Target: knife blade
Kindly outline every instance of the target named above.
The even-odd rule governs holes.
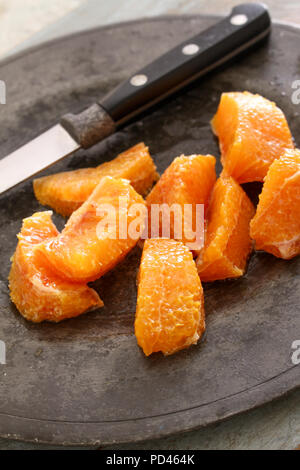
[[[156,104],[188,84],[257,44],[269,35],[271,28],[271,19],[267,8],[262,4],[241,4],[233,8],[230,15],[205,31],[183,42],[157,59],[129,78],[101,100],[77,115],[68,114],[63,117],[60,122],[47,131],[4,158],[0,162],[0,194],[81,148],[89,148],[116,131],[118,127],[123,125],[129,120]]]

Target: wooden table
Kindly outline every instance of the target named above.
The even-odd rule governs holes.
[[[248,1],[246,0],[216,0],[212,1],[204,0],[130,0],[123,1],[117,0],[102,1],[96,0],[73,0],[66,2],[59,0],[28,0],[24,2],[17,0],[1,0],[0,5],[0,55],[9,52],[23,49],[33,44],[59,36],[94,27],[104,24],[109,24],[144,17],[170,14],[211,14],[220,15],[228,13],[234,5]],[[293,23],[300,24],[300,9],[299,0],[287,0],[283,2],[276,0],[265,0],[264,2],[270,9],[273,19]],[[77,5],[82,5],[70,13],[66,14],[71,9],[70,4],[74,9]],[[25,38],[36,31],[41,31],[25,40]],[[248,0],[254,4],[256,0]],[[2,28],[3,22],[7,29]],[[22,43],[16,46],[18,42]]]
[[[137,445],[123,445],[106,449],[233,449],[296,449],[300,442],[300,390],[287,397],[258,409],[230,419],[225,422],[183,435],[147,442]],[[127,0],[123,2],[112,0],[108,2],[99,2],[99,0],[80,0],[81,6],[31,38],[25,41],[15,50],[19,50],[48,39],[73,32],[97,26],[141,17],[168,14],[225,14],[239,1],[223,0],[215,0],[211,2],[204,0],[141,0]],[[300,23],[300,11],[299,0],[287,0],[283,3],[276,0],[263,0],[269,6],[274,19],[286,22]],[[19,443],[12,441],[0,440],[0,449],[21,449],[53,448],[51,447]],[[52,3],[64,3],[59,0],[52,0]],[[45,1],[40,0],[41,6]]]

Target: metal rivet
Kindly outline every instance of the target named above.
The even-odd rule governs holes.
[[[142,74],[138,75],[136,75],[132,77],[130,81],[131,85],[136,86],[141,86],[147,83],[148,79],[148,77],[146,75]]]
[[[240,14],[233,16],[230,20],[231,24],[236,26],[240,26],[246,24],[248,20],[248,17],[244,14]]]
[[[199,51],[200,47],[196,44],[190,43],[192,44],[188,44],[183,47],[182,52],[185,55],[191,55],[195,54]]]

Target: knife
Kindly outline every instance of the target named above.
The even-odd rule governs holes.
[[[249,3],[234,7],[230,15],[205,31],[185,41],[160,57],[129,78],[101,100],[79,114],[68,114],[62,117],[60,122],[41,135],[4,158],[0,162],[0,194],[81,148],[89,148],[113,133],[126,122],[178,90],[245,51],[261,41],[268,36],[271,30],[271,19],[267,8],[262,4]]]

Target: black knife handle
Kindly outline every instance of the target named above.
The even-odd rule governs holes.
[[[85,148],[93,145],[115,130],[115,125],[122,124],[132,117],[143,111],[199,77],[205,74],[246,50],[264,38],[268,36],[271,26],[271,19],[267,8],[262,4],[249,3],[235,6],[230,15],[205,31],[185,41],[160,57],[145,67],[120,85],[105,97],[99,105],[95,105],[77,116],[69,115],[64,117],[62,123],[78,142]]]

